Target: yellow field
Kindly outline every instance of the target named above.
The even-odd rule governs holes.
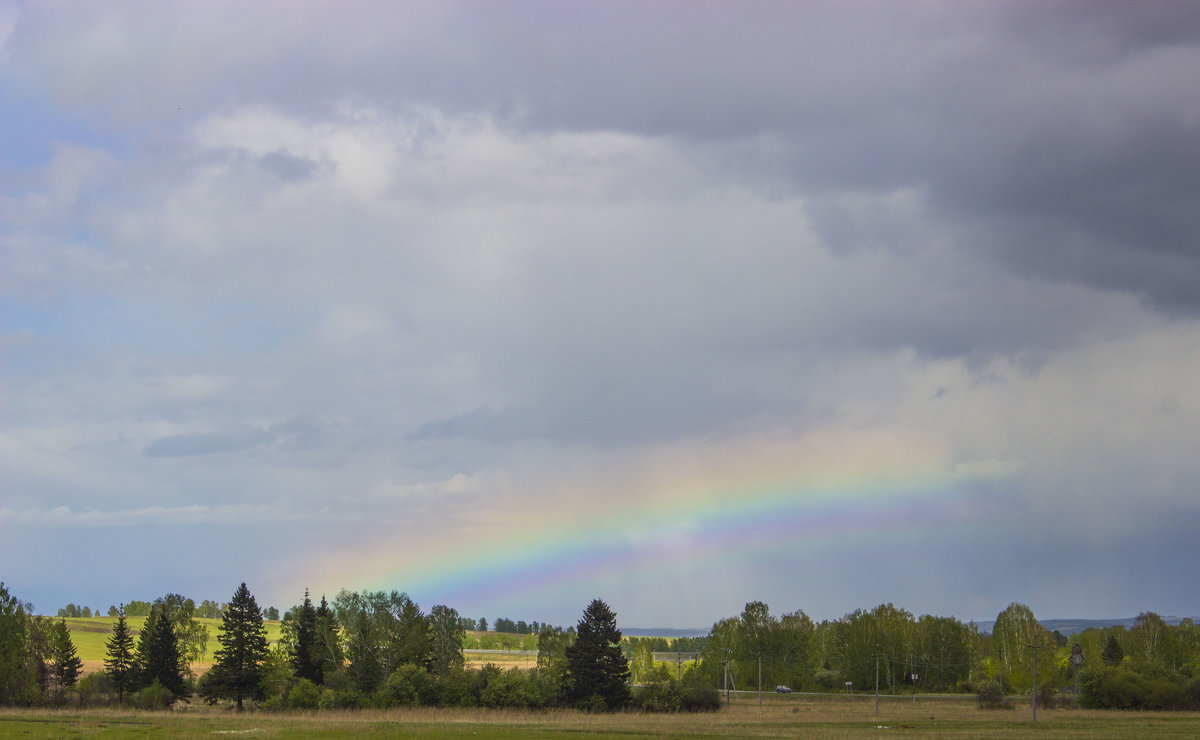
[[[84,673],[102,669],[102,662],[105,656],[107,640],[111,637],[113,624],[117,621],[115,617],[94,617],[90,618],[64,618],[79,657],[84,663]],[[214,652],[220,647],[217,638],[221,619],[196,619],[208,628],[208,640],[205,653],[207,662],[211,663]],[[273,646],[280,639],[280,621],[264,621],[268,639]],[[135,638],[144,626],[146,617],[127,617],[126,621]]]

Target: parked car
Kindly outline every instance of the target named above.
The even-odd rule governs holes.
[[[780,685],[775,688],[777,693],[791,693],[792,689],[787,686]]]

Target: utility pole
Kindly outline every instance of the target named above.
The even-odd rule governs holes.
[[[1030,644],[1025,646],[1033,650],[1033,684],[1031,701],[1032,709],[1032,721],[1036,723],[1037,693],[1037,660],[1039,647],[1035,644]]]
[[[726,698],[726,703],[729,704],[730,700],[730,696],[728,683],[729,673],[729,668],[728,666],[729,660],[728,656],[730,651],[727,647],[724,651],[724,659],[722,662],[724,683]]]
[[[759,706],[762,707],[762,657],[760,652],[758,655],[758,692]]]

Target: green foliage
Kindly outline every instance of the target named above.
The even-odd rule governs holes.
[[[159,601],[152,608],[140,634],[137,649],[137,662],[139,669],[139,685],[148,686],[156,682],[176,697],[182,697],[186,693],[184,674],[185,668],[179,650],[178,640],[174,629],[165,612],[166,606]]]
[[[317,685],[323,683],[323,666],[317,655],[317,613],[306,588],[303,604],[296,610],[289,611],[284,620],[285,628],[291,625],[294,629],[294,640],[291,647],[291,664],[296,676],[310,681]]]
[[[598,697],[607,709],[619,709],[627,705],[631,698],[628,682],[629,668],[620,646],[621,634],[616,625],[616,615],[605,602],[597,598],[589,604],[578,624],[574,643],[566,648],[567,668],[567,698],[583,708],[595,705]]]
[[[998,680],[990,680],[980,684],[977,694],[977,702],[979,707],[983,709],[1012,709],[1012,704],[1008,699],[1002,682]]]
[[[178,696],[173,690],[166,687],[156,679],[148,685],[136,692],[133,697],[133,704],[138,708],[149,710],[160,710],[168,708]]]
[[[287,694],[286,705],[289,709],[316,709],[320,706],[321,688],[308,678],[300,678],[290,689]]]
[[[1120,665],[1124,658],[1124,652],[1116,636],[1111,633],[1107,639],[1101,657],[1103,661],[1106,665],[1114,667]]]
[[[434,696],[434,701],[438,706],[449,707],[468,707],[477,705],[477,698],[473,689],[474,673],[458,667],[438,676],[433,688]]]
[[[990,643],[991,661],[994,677],[1000,677],[1017,690],[1029,690],[1032,686],[1035,645],[1043,658],[1058,647],[1052,634],[1038,624],[1031,609],[1023,604],[1013,603],[997,616]],[[1048,667],[1043,661],[1039,669]]]
[[[460,617],[455,609],[443,605],[435,605],[431,610],[428,618],[430,654],[430,669],[437,675],[442,675],[464,665],[464,659],[462,647],[465,634]]]
[[[433,696],[433,679],[424,667],[409,663],[399,666],[372,695],[372,704],[378,708],[402,706],[413,707],[431,703]]]
[[[349,673],[354,681],[355,688],[365,694],[371,693],[399,666],[410,663],[428,667],[431,662],[431,648],[429,623],[416,604],[405,594],[398,592],[350,592],[342,590],[335,599],[334,608],[342,632]]]
[[[135,600],[131,600],[124,605],[126,617],[147,617],[150,615],[153,605],[149,602]]]
[[[52,659],[51,676],[54,683],[60,689],[70,688],[76,686],[83,664],[79,658],[64,621],[61,620],[53,626],[52,639]]]
[[[313,653],[313,660],[319,667],[320,683],[325,684],[327,675],[341,672],[344,660],[344,654],[342,650],[340,628],[334,613],[323,595],[321,601],[316,611],[316,629]]]
[[[481,706],[496,708],[539,708],[547,705],[552,698],[548,696],[544,685],[539,684],[536,675],[530,672],[516,668],[512,668],[506,671],[498,671],[482,673],[486,680],[479,690],[478,701]]]
[[[30,651],[30,634],[33,621],[22,604],[0,583],[0,704],[9,705],[31,704],[39,698],[41,685],[38,667],[38,656]]]
[[[633,706],[646,712],[717,711],[721,705],[719,692],[711,686],[704,686],[685,680],[680,681],[670,677],[666,677],[643,685],[633,693]]]
[[[244,699],[261,699],[264,694],[262,665],[268,656],[268,646],[262,615],[256,602],[243,582],[236,591],[223,617],[218,637],[221,648],[217,650],[214,665],[205,686],[205,698],[210,701],[219,698],[234,699],[239,710],[243,708]]]
[[[115,688],[110,677],[106,672],[98,671],[82,676],[77,685],[77,691],[81,705],[90,707],[107,705],[111,703]]]
[[[119,702],[124,703],[125,694],[136,687],[139,680],[138,667],[134,653],[134,644],[122,606],[117,612],[117,621],[113,624],[112,635],[106,643],[105,671],[118,695]]]
[[[181,658],[186,666],[191,663],[203,660],[206,652],[209,633],[207,627],[196,620],[196,609],[192,599],[173,593],[169,593],[154,602],[160,607],[176,634]]]
[[[1200,689],[1180,675],[1160,670],[1139,672],[1127,667],[1097,666],[1082,671],[1080,675],[1080,706],[1085,708],[1106,709],[1163,710],[1174,709],[1200,709]]]

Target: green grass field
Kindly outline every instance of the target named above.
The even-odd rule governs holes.
[[[116,617],[94,617],[90,618],[64,618],[79,657],[85,664],[84,673],[101,670],[106,651],[106,642],[111,636]],[[220,647],[217,639],[221,619],[196,619],[208,628],[208,639],[204,662],[211,662],[215,651]],[[268,640],[273,644],[280,639],[280,623],[276,621],[268,621],[263,623],[267,630]],[[146,617],[127,617],[128,628],[137,636],[146,621]]]
[[[1194,738],[1200,735],[1200,713],[1108,712],[1073,710],[1042,710],[1035,725],[1026,710],[981,711],[970,700],[884,701],[876,717],[873,701],[866,697],[770,696],[759,707],[756,698],[742,698],[717,713],[664,715],[632,713],[588,714],[570,710],[531,711],[468,709],[424,709],[373,711],[331,711],[296,713],[237,712],[194,704],[169,712],[138,712],[107,710],[0,710],[0,736],[109,738],[149,736],[174,738],[240,736],[291,738],[357,737],[486,738],[552,737],[625,738],[807,737],[818,738],[904,737],[927,738]]]

